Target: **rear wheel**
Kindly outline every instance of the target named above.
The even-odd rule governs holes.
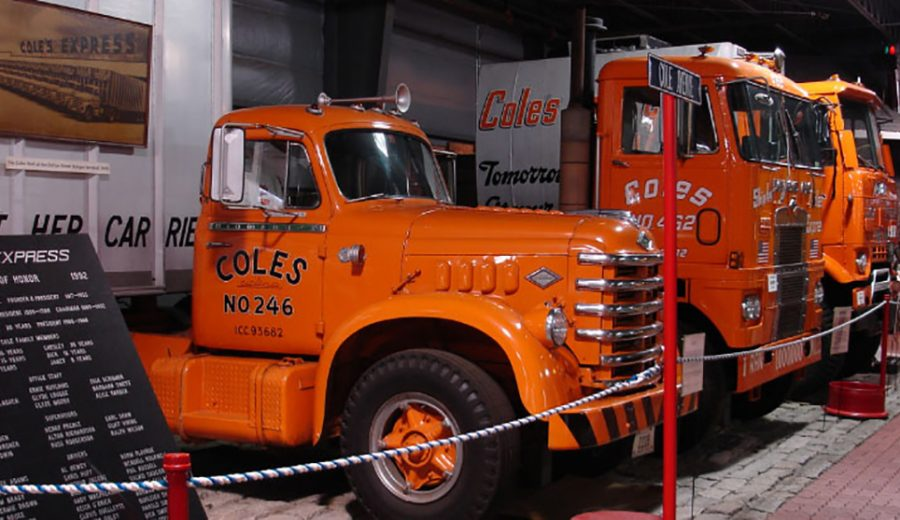
[[[352,390],[342,418],[342,451],[348,455],[412,445],[486,427],[513,419],[511,404],[500,386],[476,365],[454,354],[431,350],[409,350],[392,355],[380,361],[363,374]],[[510,482],[516,468],[518,452],[518,432],[511,431],[475,441],[433,449],[349,468],[347,472],[352,487],[362,503],[373,516],[384,518],[479,518],[489,510],[499,494]]]

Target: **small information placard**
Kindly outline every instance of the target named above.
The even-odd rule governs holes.
[[[85,235],[50,235],[46,236],[0,236],[0,417],[0,484],[59,484],[92,482],[153,480],[165,478],[161,463],[162,455],[176,448],[89,238]],[[166,518],[166,492],[126,493],[121,494],[0,496],[0,518],[65,518],[69,519]],[[192,491],[191,518],[206,518],[196,495]]]
[[[703,362],[682,363],[682,389],[681,393],[683,396],[701,392],[703,388]],[[683,335],[683,357],[695,357],[704,355],[705,341],[705,332]]]
[[[850,331],[850,327],[842,327],[835,330],[832,334],[830,350],[830,355],[848,353]],[[833,326],[838,326],[843,324],[851,319],[852,311],[852,307],[835,307],[833,315]]]

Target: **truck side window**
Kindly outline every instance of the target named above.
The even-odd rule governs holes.
[[[287,207],[312,209],[319,206],[321,198],[314,179],[308,155],[304,146],[297,143],[291,143],[289,147],[287,179],[287,188],[285,202]]]
[[[622,134],[622,146],[624,153],[639,154],[657,154],[661,152],[661,119],[660,96],[658,92],[649,88],[632,88],[624,88],[623,105]]]
[[[245,140],[244,159],[245,183],[243,200],[249,205],[276,210],[287,208],[316,208],[320,202],[320,197],[313,176],[308,155],[304,147],[298,143],[281,140]]]
[[[662,149],[661,129],[662,117],[659,92],[647,87],[625,87],[623,98],[622,141],[623,152],[633,154],[660,154]],[[704,95],[702,105],[693,108],[692,123],[693,128],[690,152],[696,154],[710,154],[718,151],[718,141],[707,89],[703,87]]]

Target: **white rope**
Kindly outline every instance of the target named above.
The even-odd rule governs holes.
[[[883,301],[873,307],[865,312],[843,323],[826,330],[808,336],[770,347],[761,347],[756,349],[731,353],[700,356],[679,357],[677,362],[682,363],[717,361],[733,359],[762,353],[773,352],[792,346],[805,343],[828,335],[841,328],[848,327],[854,323],[865,318],[885,306],[886,302]]]
[[[300,475],[341,468],[415,453],[434,448],[485,438],[535,422],[609,396],[658,379],[661,374],[661,366],[655,365],[625,380],[616,383],[601,391],[542,412],[478,430],[428,442],[370,453],[337,458],[330,460],[262,470],[203,477],[193,477],[188,480],[189,487],[210,487]],[[105,483],[23,485],[0,485],[0,495],[20,495],[65,494],[72,495],[95,494],[109,494],[125,492],[160,491],[168,488],[165,480]]]

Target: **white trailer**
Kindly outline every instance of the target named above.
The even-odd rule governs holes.
[[[205,159],[210,127],[219,115],[231,109],[230,2],[195,0],[148,0],[140,2],[89,0],[57,0],[51,3],[153,25],[147,147],[133,147],[45,141],[15,136],[0,137],[0,160],[6,169],[0,179],[0,234],[42,234],[80,232],[90,235],[116,294],[132,295],[187,291],[190,287],[194,229],[199,208],[198,199],[201,165]]]

